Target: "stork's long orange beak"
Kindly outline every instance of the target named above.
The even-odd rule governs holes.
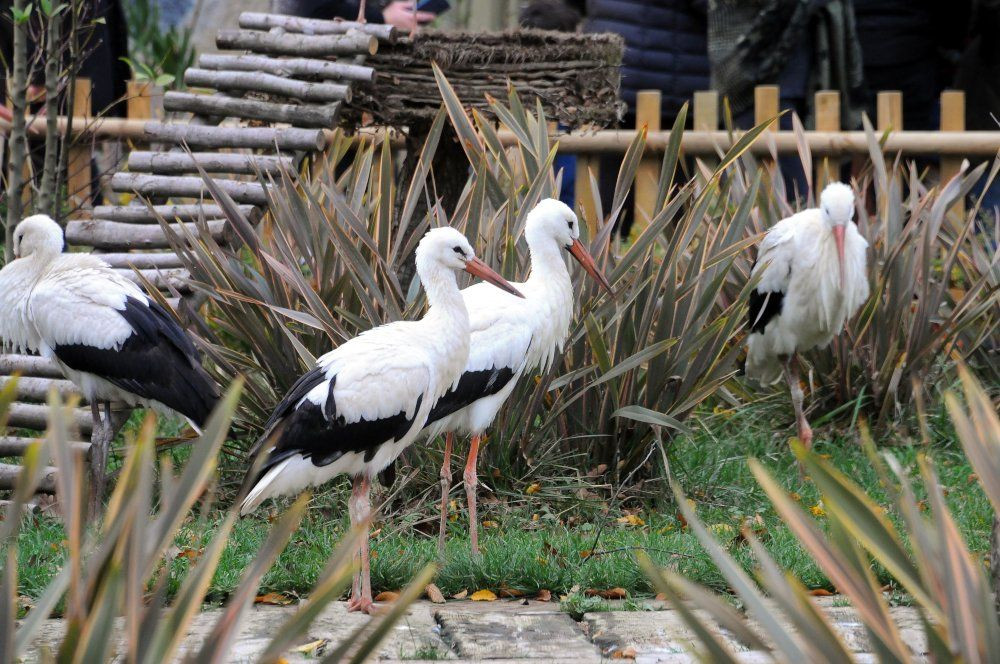
[[[614,292],[610,284],[601,272],[593,258],[579,239],[575,239],[573,243],[569,248],[569,252],[580,264],[587,273],[592,277],[612,296],[614,296]]]
[[[478,258],[474,257],[466,261],[465,268],[466,272],[496,286],[501,289],[518,297],[524,298],[524,295],[515,288],[500,275]]]
[[[844,245],[845,239],[845,225],[834,225],[832,229],[835,241],[838,258],[838,263],[840,275],[840,285],[843,290],[846,282],[845,267],[845,249]]]

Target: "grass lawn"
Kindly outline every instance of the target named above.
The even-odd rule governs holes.
[[[633,596],[652,592],[633,559],[635,550],[644,549],[658,563],[669,566],[698,582],[723,590],[726,584],[697,541],[678,518],[664,480],[653,478],[620,497],[602,489],[580,491],[578,477],[572,489],[557,485],[481,492],[482,558],[476,561],[469,554],[462,484],[453,487],[453,509],[448,552],[435,581],[446,596],[485,588],[527,593],[548,589],[555,595],[571,594],[570,605],[587,589],[624,588]],[[694,433],[670,442],[668,452],[672,471],[704,520],[750,570],[753,559],[737,536],[744,519],[753,519],[775,559],[811,589],[832,587],[773,511],[746,466],[748,455],[763,460],[788,490],[797,493],[801,504],[824,520],[813,484],[801,480],[787,445],[791,419],[780,400],[771,400],[735,411],[700,412],[688,421]],[[261,591],[298,596],[308,593],[347,526],[346,507],[347,479],[318,495],[287,549],[263,579]],[[918,454],[927,449],[936,463],[957,523],[973,551],[986,552],[992,512],[942,411],[930,417],[931,446],[894,443],[890,450],[913,472]],[[437,558],[435,490],[431,487],[422,501],[413,501],[378,523],[372,545],[372,580],[376,591],[400,589],[421,566]],[[20,594],[37,597],[62,563],[63,532],[57,519],[32,516],[21,532],[19,558]],[[223,602],[236,585],[270,528],[267,508],[238,522],[212,582],[209,600]],[[878,480],[850,430],[839,431],[828,425],[818,428],[815,448],[884,503]],[[204,520],[191,519],[178,535],[171,582],[175,591],[186,570],[209,539],[222,516],[213,515]],[[489,481],[491,469],[481,467],[481,475]],[[883,570],[876,570],[883,582],[891,581]]]

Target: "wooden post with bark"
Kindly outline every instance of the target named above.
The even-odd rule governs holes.
[[[83,137],[79,137],[76,141],[70,144],[69,151],[69,161],[67,167],[68,200],[74,209],[84,207],[89,204],[91,197],[92,174],[91,167],[91,150],[90,139]],[[89,122],[91,115],[91,83],[89,79],[83,78],[77,78],[74,83],[73,106],[73,116],[86,118]]]
[[[45,72],[45,97],[46,128],[44,162],[36,210],[55,218],[59,202],[58,192],[56,188],[59,163],[60,137],[58,129],[58,116],[59,112],[58,93],[60,73],[60,54],[62,45],[60,35],[61,17],[52,13],[48,15]]]

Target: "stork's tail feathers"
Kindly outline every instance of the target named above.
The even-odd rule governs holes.
[[[190,390],[189,396],[184,401],[184,411],[180,411],[189,421],[200,434],[211,414],[220,400],[220,396],[215,383],[211,377],[200,364],[195,363],[185,378]]]
[[[240,516],[246,516],[252,512],[267,499],[281,494],[281,474],[292,459],[288,457],[259,475],[259,478],[255,481],[241,504],[240,511]]]

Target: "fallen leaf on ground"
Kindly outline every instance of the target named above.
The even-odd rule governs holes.
[[[799,493],[795,492],[791,492],[788,497],[792,498],[795,502],[801,501],[801,496]]]
[[[330,642],[326,639],[319,639],[314,641],[297,647],[292,649],[293,652],[297,652],[309,655],[317,654]]]
[[[469,597],[473,601],[494,601],[497,599],[497,595],[491,591],[487,589],[483,589],[475,592]]]
[[[451,596],[454,599],[459,600],[463,599],[468,596],[468,592],[467,590],[463,590]]]
[[[379,602],[392,602],[396,601],[399,597],[399,593],[392,591],[383,591],[378,594],[374,597],[374,601]]]
[[[203,551],[189,548],[180,551],[177,555],[178,558],[185,558],[193,560],[198,558]]]
[[[816,517],[822,517],[827,515],[821,503],[818,503],[810,508],[810,512]]]
[[[723,523],[717,523],[709,525],[709,530],[715,534],[720,536],[732,534],[735,530],[733,526],[729,524]]]
[[[503,587],[498,590],[499,597],[508,598],[518,598],[524,596],[524,592],[520,590],[513,588]]]
[[[291,604],[294,600],[292,598],[280,593],[271,592],[265,594],[256,596],[254,602],[254,603],[259,604],[276,605],[281,606]]]
[[[430,601],[434,603],[445,603],[445,598],[439,588],[435,584],[431,583],[425,587],[425,594]]]
[[[628,515],[618,518],[617,521],[620,524],[625,524],[635,526],[644,526],[645,522],[641,518],[636,515],[632,514],[628,514]]]
[[[498,522],[491,520],[487,520],[482,522],[482,528],[490,528],[494,529],[499,527]]]
[[[539,492],[541,488],[541,484],[537,482],[530,484],[525,490],[526,495],[532,495]]]
[[[660,592],[655,595],[654,599],[658,601],[667,601],[667,597],[664,593]]]
[[[627,595],[626,590],[620,587],[615,587],[615,588],[604,590],[589,589],[585,591],[586,596],[591,596],[589,597],[597,596],[606,599],[612,600],[625,599]]]
[[[636,649],[632,647],[626,647],[626,648],[614,651],[611,656],[612,659],[635,659],[637,655]]]
[[[827,596],[831,596],[836,594],[824,588],[817,588],[809,590],[809,594],[813,596],[819,596],[817,597]]]
[[[551,601],[551,592],[546,589],[542,589],[538,591],[538,592],[535,598],[537,602],[538,601],[543,602],[547,602]]]

